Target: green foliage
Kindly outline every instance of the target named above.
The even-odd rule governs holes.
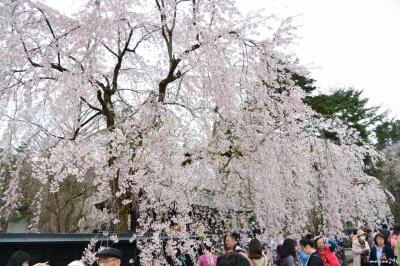
[[[334,132],[326,130],[321,130],[321,136],[325,139],[329,139],[335,143],[335,144],[340,145],[340,140],[336,132]]]
[[[362,96],[362,91],[352,88],[336,90],[328,94],[310,95],[316,88],[314,79],[296,74],[292,74],[292,79],[296,85],[303,89],[310,96],[305,97],[304,102],[310,106],[313,110],[324,117],[329,118],[337,117],[350,127],[356,129],[359,133],[358,143],[362,146],[364,142],[375,143],[376,148],[382,150],[387,147],[389,148],[400,140],[400,120],[393,119],[389,119],[386,112],[381,112],[379,106],[369,107],[368,99]],[[394,173],[389,166],[390,162],[387,160],[374,163],[368,153],[364,159],[364,172],[369,175],[374,176],[381,180],[383,186],[395,196],[396,200],[388,202],[392,211],[396,223],[400,223],[400,194],[398,174]],[[322,222],[317,214],[319,212],[315,210],[308,214],[314,223],[308,226],[309,232],[318,232],[318,225]],[[330,140],[340,146],[340,140],[335,131],[322,130],[320,134],[322,138]]]
[[[298,86],[306,92],[309,93],[315,91],[316,87],[314,84],[316,80],[315,80],[311,78],[302,76],[296,73],[295,73],[293,74],[292,75],[292,79],[295,83]]]
[[[384,122],[376,127],[374,131],[377,141],[377,147],[378,149],[382,149],[387,146],[392,145],[400,140],[400,120],[393,120],[392,118],[392,120]]]
[[[362,92],[351,88],[348,89],[339,89],[330,94],[322,94],[315,96],[307,96],[304,100],[304,102],[311,106],[313,110],[329,118],[337,117],[339,118],[350,127],[355,128],[360,134],[361,139],[369,143],[372,131],[369,129],[382,121],[386,118],[386,113],[379,113],[379,107],[367,107],[368,103],[368,99],[361,96]]]
[[[392,213],[394,217],[394,224],[400,224],[400,203],[395,201],[389,201],[389,205],[391,209]]]

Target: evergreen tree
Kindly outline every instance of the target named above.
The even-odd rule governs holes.
[[[377,142],[377,145],[378,149],[382,149],[388,146],[392,145],[400,140],[400,120],[396,120],[392,119],[393,120],[383,122],[383,123],[378,125],[374,130]]]
[[[362,91],[352,88],[347,89],[339,89],[330,94],[322,94],[315,96],[307,96],[304,101],[312,107],[317,112],[329,118],[338,117],[349,126],[357,130],[360,134],[361,139],[368,142],[370,141],[373,130],[370,130],[386,118],[386,112],[381,113],[379,110],[380,106],[371,107],[367,107],[368,103],[368,98],[362,98]]]

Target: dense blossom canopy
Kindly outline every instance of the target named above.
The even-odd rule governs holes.
[[[236,210],[245,210],[262,232],[269,235],[299,235],[311,226],[328,235],[340,234],[346,221],[358,220],[368,225],[392,220],[385,193],[377,180],[363,172],[363,159],[366,154],[374,156],[374,151],[367,146],[356,143],[355,132],[336,120],[319,118],[302,100],[306,93],[291,80],[291,74],[307,75],[306,70],[297,64],[287,49],[294,37],[291,20],[258,14],[240,15],[233,0],[90,0],[73,16],[66,16],[38,1],[20,0],[0,2],[0,105],[3,133],[0,144],[4,149],[2,164],[13,162],[10,181],[5,189],[0,210],[2,219],[7,220],[20,203],[21,195],[19,185],[25,177],[40,181],[41,186],[31,207],[35,215],[31,225],[32,231],[40,222],[41,201],[50,193],[56,192],[66,179],[92,183],[96,187],[95,199],[99,202],[107,199],[110,218],[116,225],[128,223],[126,215],[136,208],[139,215],[136,234],[152,233],[153,241],[138,243],[146,247],[141,254],[143,262],[156,258],[163,259],[160,236],[171,233],[183,238],[201,231],[218,228],[226,231]],[[197,226],[191,213],[195,204],[215,208],[220,215],[202,218],[213,220],[213,228]],[[170,240],[166,249],[172,252],[175,247],[192,252],[190,239],[180,242]],[[320,137],[322,129],[335,132],[337,141]],[[28,176],[21,168],[28,162],[33,168]],[[179,225],[179,230],[170,227],[171,223]]]

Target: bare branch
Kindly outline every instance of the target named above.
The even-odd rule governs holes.
[[[119,57],[116,53],[109,48],[106,44],[102,43],[102,44],[108,51],[114,55],[114,56]]]
[[[61,35],[54,40],[57,41],[62,38],[67,36],[72,32],[80,28],[79,24],[78,26],[77,26],[73,28],[67,32]]]
[[[123,58],[126,53],[133,34],[133,29],[130,29],[129,35],[126,42],[124,47],[120,55],[118,56],[118,60],[116,66],[115,65],[113,76],[111,93],[113,94],[114,93],[117,91],[118,83],[118,79],[120,68],[121,70],[122,62]]]
[[[88,105],[88,107],[92,109],[101,113],[103,112],[102,110],[90,104],[85,98],[81,97],[79,98]]]
[[[64,139],[64,137],[58,136],[50,132],[45,128],[41,125],[32,121],[29,121],[20,119],[16,119],[7,115],[2,115],[8,118],[13,121],[17,122],[26,123],[32,125],[36,127],[46,134],[47,135],[60,139]]]
[[[36,6],[36,10],[37,8],[43,15],[45,19],[47,25],[54,39],[56,39],[56,37],[51,25],[49,21],[46,16],[46,15],[43,10]]]
[[[79,126],[76,130],[75,129],[74,136],[69,140],[75,140],[79,133],[81,129],[82,128],[95,118],[103,113],[101,112],[103,111],[100,111],[98,112],[93,115],[80,125]],[[85,102],[87,103],[86,100]]]
[[[56,40],[55,44],[58,49],[58,44],[56,36],[52,27],[46,15],[43,10],[38,7],[36,7],[43,15],[45,19],[47,25],[53,37]],[[60,54],[57,50],[57,59],[59,70],[60,70],[61,72],[65,70],[61,70],[60,69],[62,69],[61,65],[61,61]],[[56,69],[58,68],[54,68]]]
[[[37,63],[33,62],[34,61],[30,58],[29,53],[26,46],[24,41],[23,41],[21,37],[21,42],[23,46],[25,53],[30,64],[34,67],[44,67],[44,66]]]
[[[70,55],[69,58],[73,60],[75,62],[79,64],[82,71],[83,72],[84,72],[84,68],[81,62],[80,62],[74,57]]]
[[[199,118],[199,117],[195,115],[194,110],[191,109],[185,105],[177,102],[165,102],[162,104],[167,105],[172,105],[179,106],[185,109],[190,112],[193,117]]]

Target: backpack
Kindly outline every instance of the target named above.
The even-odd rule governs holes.
[[[369,250],[367,250],[361,253],[361,264],[364,265],[369,265],[370,261],[369,259],[370,255],[370,254]]]

